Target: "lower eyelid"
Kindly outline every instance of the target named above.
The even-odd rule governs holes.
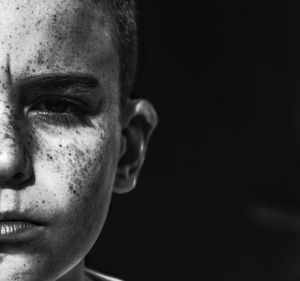
[[[33,122],[37,124],[36,122],[40,121],[43,123],[57,126],[71,128],[71,127],[75,127],[79,125],[84,122],[85,122],[84,117],[79,114],[65,113],[60,113],[60,114],[49,112],[37,111],[33,112],[33,111],[29,113],[28,119],[33,121]]]

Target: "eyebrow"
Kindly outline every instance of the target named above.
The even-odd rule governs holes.
[[[98,88],[100,84],[98,80],[94,75],[90,74],[83,74],[73,73],[65,74],[56,73],[52,74],[48,74],[34,75],[26,77],[21,78],[18,82],[19,87],[23,90],[29,89],[36,88],[48,91],[67,88],[72,87],[79,87],[85,89],[94,89]]]

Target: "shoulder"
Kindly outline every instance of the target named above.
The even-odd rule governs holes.
[[[85,272],[86,276],[93,280],[94,281],[121,281],[123,280],[119,279],[112,277],[109,276],[98,272],[94,270],[87,268],[85,268]]]

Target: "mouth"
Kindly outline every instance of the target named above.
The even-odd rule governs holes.
[[[0,213],[0,242],[8,242],[27,241],[35,239],[39,237],[43,232],[45,224],[36,219],[34,219],[26,214],[22,214],[14,212],[7,213]]]

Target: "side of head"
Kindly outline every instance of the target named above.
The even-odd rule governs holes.
[[[131,92],[134,82],[136,73],[138,54],[137,24],[136,15],[137,13],[136,8],[136,4],[134,0],[105,0],[104,5],[111,20],[112,25],[111,30],[115,37],[116,48],[120,59],[120,77],[122,97],[121,98],[121,102],[128,98]]]
[[[129,191],[136,185],[138,175],[144,161],[150,136],[157,123],[157,115],[152,105],[147,100],[131,100],[130,96],[134,83],[137,69],[138,51],[138,40],[137,36],[138,30],[136,14],[137,15],[136,0],[95,0],[105,11],[109,20],[108,28],[113,36],[113,41],[118,54],[120,65],[119,78],[120,76],[120,93],[121,121],[123,129],[122,148],[122,158],[120,162],[115,184],[115,192],[122,193]]]
[[[133,1],[57,0],[0,0],[0,199],[0,281],[19,280],[29,281],[42,280],[83,281],[82,261],[96,240],[103,226],[108,210],[112,192],[123,193],[133,189],[144,159],[150,135],[156,124],[157,118],[154,109],[146,100],[131,100],[129,94],[134,80],[137,54],[136,33],[136,24],[134,20],[134,5]],[[22,223],[16,224],[16,219]]]

